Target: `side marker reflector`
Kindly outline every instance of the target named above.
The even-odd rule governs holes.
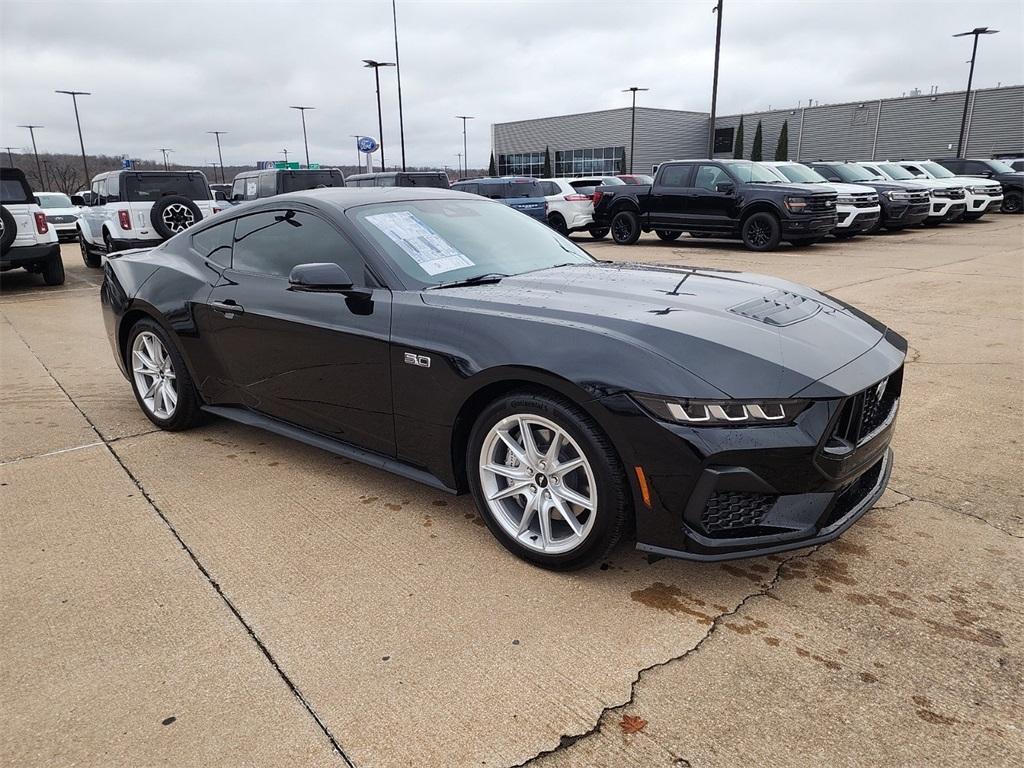
[[[643,468],[640,466],[635,466],[635,472],[641,492],[642,499],[645,506],[650,509],[652,506],[649,488]]]

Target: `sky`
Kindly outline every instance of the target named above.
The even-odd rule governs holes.
[[[390,0],[256,2],[252,0],[63,2],[0,0],[0,146],[31,149],[26,123],[44,125],[36,134],[40,152],[79,152],[71,99],[54,89],[91,91],[79,103],[85,145],[89,153],[160,159],[159,147],[173,148],[172,162],[207,166],[216,159],[215,139],[205,131],[221,130],[225,165],[252,164],[259,160],[302,159],[303,139],[299,114],[289,105],[306,105],[310,160],[326,164],[355,163],[355,134],[378,137],[373,71],[362,67],[362,59],[395,60]],[[468,124],[469,167],[481,168],[489,161],[491,123],[628,106],[628,86],[647,87],[637,105],[709,111],[715,34],[714,0],[447,0],[397,0],[407,165],[458,166],[463,124],[455,115],[474,115]],[[719,115],[791,106],[811,99],[824,103],[896,96],[914,89],[961,90],[966,84],[971,38],[951,38],[954,33],[985,25],[1001,33],[982,38],[975,73],[975,87],[1024,83],[1024,4],[1017,0],[724,0]],[[400,159],[395,69],[380,69],[386,161],[391,165]]]

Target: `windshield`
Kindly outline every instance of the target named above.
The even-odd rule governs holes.
[[[920,167],[922,168],[932,176],[936,178],[952,178],[956,176],[947,169],[935,162],[927,161],[919,163]]]
[[[210,200],[211,195],[204,177],[198,173],[192,174],[187,173],[177,174],[159,173],[147,174],[127,174],[124,179],[126,200],[134,202],[154,202],[160,198],[172,195],[180,195],[192,200]]]
[[[891,178],[897,180],[912,180],[916,177],[901,166],[894,163],[882,163],[877,166],[887,175]]]
[[[56,193],[37,193],[40,207],[44,209],[65,208],[70,208],[75,207],[68,196]]]
[[[445,199],[408,201],[368,205],[350,209],[348,215],[360,230],[385,253],[398,272],[419,288],[466,279],[486,274],[513,275],[568,263],[590,263],[594,260],[584,251],[546,226],[509,207],[484,200]]]
[[[884,180],[883,177],[860,166],[849,164],[834,165],[830,168],[845,182],[856,183],[858,182]]]
[[[535,198],[544,196],[541,190],[539,183],[532,181],[526,182],[509,182],[506,187],[503,197],[508,198]]]
[[[345,187],[344,178],[339,170],[305,171],[283,171],[280,175],[280,193],[301,191],[324,187]]]
[[[825,183],[827,180],[821,175],[812,169],[801,164],[787,164],[774,167],[785,176],[789,181],[801,183]]]
[[[999,160],[986,160],[985,162],[992,171],[999,173],[1011,173],[1015,170],[1008,164]]]
[[[737,162],[735,163],[729,163],[725,165],[729,172],[741,182],[774,183],[784,183],[771,170],[753,162]]]

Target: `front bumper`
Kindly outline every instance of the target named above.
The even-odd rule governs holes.
[[[806,237],[825,236],[837,226],[837,217],[835,213],[830,214],[809,216],[802,218],[795,216],[782,219],[781,224],[783,236],[801,236]]]
[[[837,224],[834,230],[846,233],[864,232],[877,225],[881,214],[880,207],[876,205],[872,208],[848,207],[844,206],[838,210],[838,217]]]
[[[59,242],[54,242],[34,245],[12,247],[0,257],[0,269],[6,270],[18,267],[25,267],[48,262],[54,259],[60,259],[61,255]]]
[[[978,214],[999,212],[1003,199],[1003,195],[994,196],[988,195],[969,194],[967,201],[967,213]]]
[[[931,203],[926,201],[920,202],[892,201],[882,209],[882,225],[888,227],[911,227],[922,223],[930,216]]]

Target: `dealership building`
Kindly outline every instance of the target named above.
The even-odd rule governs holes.
[[[733,157],[737,128],[743,119],[743,157],[750,158],[756,126],[761,122],[763,159],[773,159],[780,133],[786,125],[789,159],[807,161],[821,159],[856,160],[942,157],[955,155],[963,114],[965,91],[941,93],[915,93],[900,97],[807,106],[717,117],[715,123],[715,158]],[[623,108],[492,124],[491,146],[499,175],[541,175],[548,151],[554,176],[625,173],[630,167],[631,108]],[[644,173],[667,159],[706,158],[710,114],[702,112],[636,107],[633,172]],[[965,155],[980,157],[1024,156],[1024,85],[973,90],[968,105]]]

